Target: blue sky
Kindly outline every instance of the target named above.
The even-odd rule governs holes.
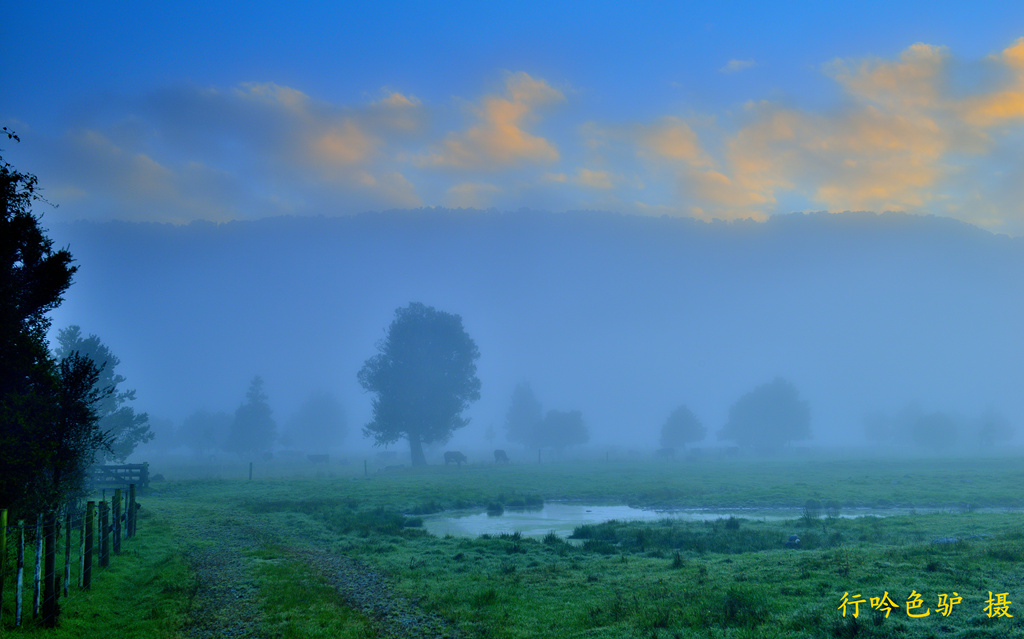
[[[22,143],[4,142],[4,159],[38,175],[56,209],[45,211],[48,220],[109,219],[168,221],[251,219],[277,215],[338,214],[425,206],[565,210],[591,209],[729,220],[805,210],[898,210],[954,217],[1002,234],[1024,235],[1024,3],[659,3],[626,8],[609,3],[366,3],[209,3],[14,3],[0,24],[0,57],[4,66],[0,121],[19,132]]]

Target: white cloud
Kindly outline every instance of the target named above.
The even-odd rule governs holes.
[[[751,68],[757,65],[755,61],[751,59],[744,60],[732,59],[723,67],[719,69],[720,72],[729,74],[734,73]]]

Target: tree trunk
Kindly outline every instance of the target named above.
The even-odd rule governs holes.
[[[421,442],[418,434],[409,434],[408,438],[409,440],[411,456],[411,465],[414,467],[421,466],[425,466],[426,462]]]

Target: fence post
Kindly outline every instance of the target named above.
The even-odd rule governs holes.
[[[114,490],[113,505],[113,551],[115,555],[119,555],[121,548],[121,534],[122,529],[121,522],[121,512],[122,490],[119,488]]]
[[[136,499],[136,484],[133,483],[129,485],[129,500],[127,516],[126,518],[127,530],[126,538],[133,538],[136,532],[136,512],[137,508]]]
[[[65,504],[65,551],[64,572],[63,595],[68,598],[69,592],[69,585],[71,578],[71,538],[72,518],[69,504]]]
[[[109,551],[110,547],[109,532],[109,504],[105,501],[99,501],[100,536],[99,567],[109,567]]]
[[[251,481],[253,477],[253,462],[250,461],[249,466],[249,478],[248,476],[249,481]]]
[[[19,535],[17,554],[16,598],[15,621],[15,626],[20,628],[22,619],[23,591],[24,563],[24,521],[20,519],[18,523]]]
[[[7,522],[8,516],[7,509],[0,509],[0,629],[2,626],[3,593],[7,564]]]
[[[83,562],[83,588],[87,590],[91,588],[91,582],[92,560],[94,539],[95,501],[88,501],[86,511]]]
[[[58,610],[57,603],[56,562],[56,532],[57,514],[55,510],[51,508],[47,510],[45,526],[45,564],[44,587],[43,616],[43,626],[48,627],[55,627],[57,623]]]
[[[34,575],[33,608],[33,618],[38,617],[40,612],[41,597],[43,548],[43,516],[41,512],[37,513],[36,524],[36,545]]]
[[[79,541],[79,587],[84,589],[84,577],[85,555],[85,537],[86,521],[85,514],[79,511],[80,520],[81,524],[79,530],[80,534]]]

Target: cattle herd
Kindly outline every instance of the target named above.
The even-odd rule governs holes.
[[[466,455],[459,451],[448,451],[444,453],[444,461],[446,466],[453,463],[460,467],[462,463],[467,463],[468,461]],[[505,464],[511,462],[505,450],[498,449],[494,451],[494,460],[496,464]]]

